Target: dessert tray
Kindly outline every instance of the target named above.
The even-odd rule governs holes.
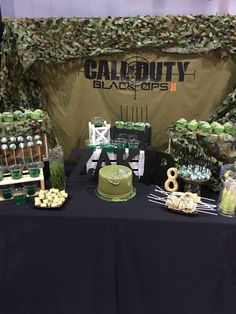
[[[51,188],[53,189],[47,190],[40,190],[37,197],[35,197],[34,202],[34,207],[37,209],[51,209],[49,210],[57,209],[61,209],[64,205],[68,199],[68,193],[67,193],[64,191],[60,191],[57,189]]]
[[[194,216],[198,215],[198,213],[210,214],[211,215],[217,215],[217,208],[216,201],[213,199],[201,197],[195,193],[187,192],[174,192],[170,193],[165,191],[157,185],[155,191],[158,194],[148,194],[148,201],[158,204],[163,206],[170,211],[175,213]]]

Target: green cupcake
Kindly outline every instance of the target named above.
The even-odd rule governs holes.
[[[199,124],[199,129],[201,130],[205,133],[210,133],[212,131],[212,127],[211,126],[208,122],[204,121],[200,121]]]
[[[224,131],[225,133],[230,134],[231,131],[233,127],[232,123],[228,122],[227,122],[223,125],[224,127]]]
[[[187,120],[184,118],[179,118],[181,119],[177,120],[176,124],[176,128],[179,129],[185,128],[187,124]]]
[[[211,125],[212,128],[214,133],[217,134],[222,134],[224,131],[224,126],[217,122],[213,122]]]
[[[198,129],[198,121],[197,123],[196,119],[191,120],[187,125],[187,128],[192,131],[194,131]]]
[[[22,114],[22,111],[20,110],[15,110],[13,114],[15,120],[18,120],[18,116]]]

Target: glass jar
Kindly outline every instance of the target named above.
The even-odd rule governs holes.
[[[220,214],[224,216],[231,217],[232,217],[236,216],[236,163],[234,164],[223,165],[221,169],[221,189],[218,208]]]
[[[13,198],[16,205],[22,205],[26,204],[27,200],[27,193],[25,189],[20,187],[14,190],[14,193]]]
[[[51,187],[54,188],[61,190],[65,190],[65,179],[64,160],[64,156],[63,149],[61,145],[56,145],[53,149],[49,149],[49,165],[50,173]]]

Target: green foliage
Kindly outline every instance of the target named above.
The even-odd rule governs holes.
[[[42,107],[46,105],[45,97],[34,67],[37,62],[54,63],[61,63],[69,60],[93,56],[98,56],[144,49],[182,54],[205,53],[215,52],[221,57],[234,55],[236,51],[236,16],[218,16],[189,15],[185,16],[154,16],[89,18],[74,18],[68,19],[60,18],[38,19],[4,19],[5,27],[2,46],[2,60],[0,78],[0,108],[6,110],[12,107],[17,108],[21,105],[25,107]],[[217,117],[221,118],[228,109],[232,109],[232,103],[228,98],[217,112]]]

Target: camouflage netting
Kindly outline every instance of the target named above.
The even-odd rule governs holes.
[[[21,105],[39,107],[46,104],[42,89],[40,87],[39,81],[35,74],[34,66],[37,61],[42,61],[48,63],[58,63],[73,59],[106,54],[118,53],[143,49],[189,54],[196,53],[216,53],[221,57],[236,54],[236,16],[195,16],[190,15],[186,16],[172,16],[156,17],[146,16],[142,17],[114,18],[110,17],[85,19],[79,18],[66,19],[62,18],[44,19],[4,19],[5,27],[2,48],[2,61],[0,79],[0,105],[3,110],[12,106],[17,107]],[[214,118],[222,119],[225,113],[235,111],[235,101],[230,96],[216,114]],[[233,94],[236,94],[236,89]]]
[[[189,15],[187,16],[141,17],[119,18],[94,18],[90,19],[78,18],[66,19],[62,18],[44,19],[4,19],[5,28],[1,50],[2,56],[0,79],[0,107],[1,111],[12,107],[16,108],[20,106],[29,107],[43,107],[47,104],[34,68],[36,63],[40,61],[47,63],[60,63],[74,59],[119,53],[144,50],[184,54],[218,54],[220,58],[236,54],[236,16],[195,16]],[[217,120],[223,122],[230,120],[236,122],[236,88],[225,100],[209,120]],[[198,145],[193,138],[183,138],[185,146],[192,148]],[[213,167],[219,168],[215,160]],[[180,138],[180,147],[184,147]]]

